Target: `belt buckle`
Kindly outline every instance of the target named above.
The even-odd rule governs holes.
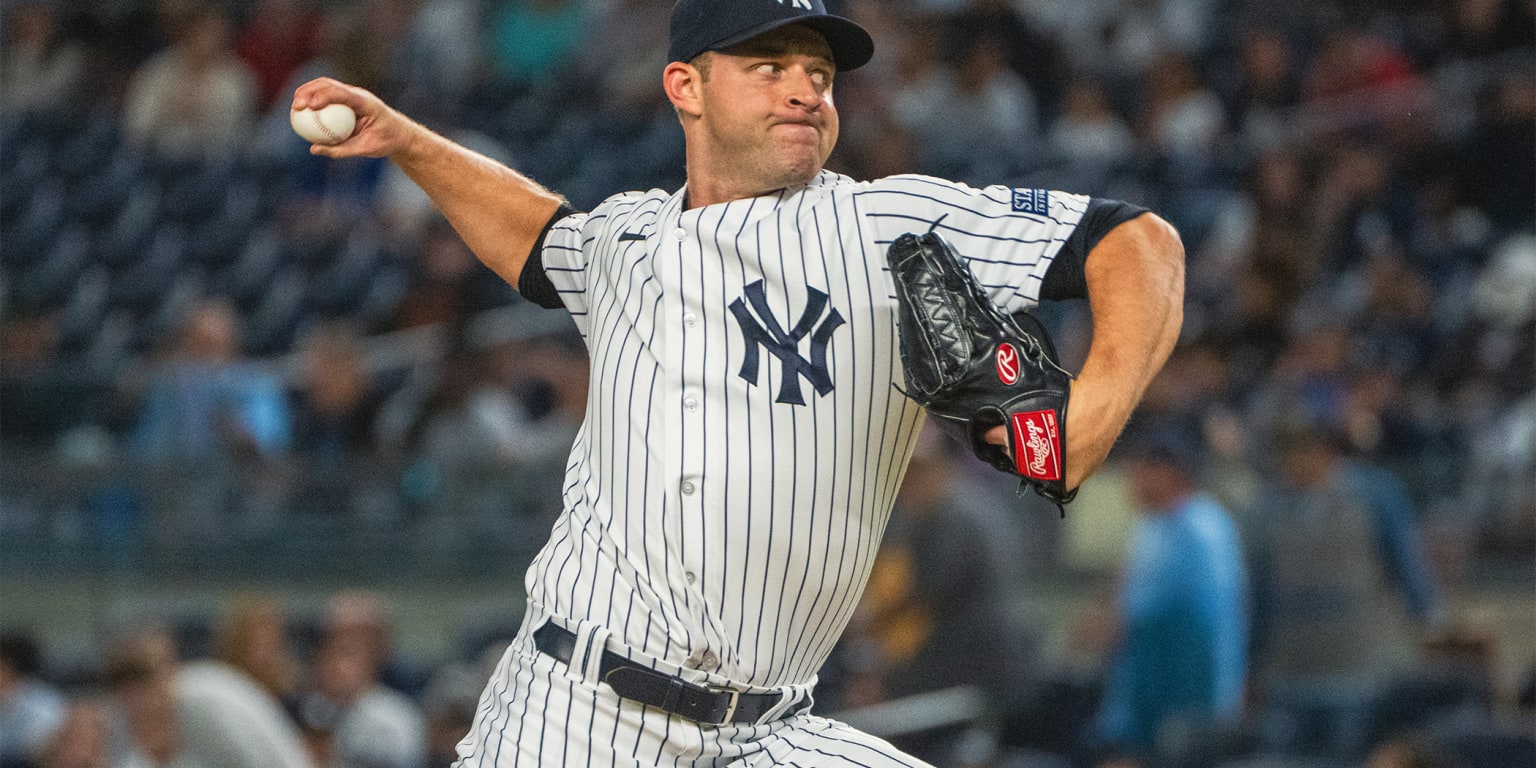
[[[730,700],[726,711],[720,720],[713,723],[713,725],[722,726],[731,724],[738,707],[741,693],[740,691],[732,688],[710,685],[704,686],[713,693],[730,693]]]

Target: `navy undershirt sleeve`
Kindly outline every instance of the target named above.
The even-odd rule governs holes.
[[[1041,287],[1041,300],[1087,299],[1087,289],[1085,268],[1087,256],[1103,237],[1120,224],[1149,212],[1148,209],[1111,199],[1090,198],[1087,209],[1079,223],[1048,268]]]
[[[519,293],[525,298],[544,308],[563,308],[564,304],[556,288],[549,279],[542,263],[542,248],[549,231],[557,221],[578,212],[568,204],[562,204],[543,227],[534,244],[519,276],[518,287]]]

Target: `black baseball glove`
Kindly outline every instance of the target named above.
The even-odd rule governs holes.
[[[1065,489],[1065,420],[1072,375],[1058,364],[1055,350],[1043,325],[1026,312],[1011,317],[995,306],[969,269],[945,240],[932,231],[924,235],[904,234],[891,245],[887,255],[897,290],[901,357],[905,368],[906,394],[923,407],[939,426],[964,444],[989,465],[1018,476],[1037,493],[1060,506],[1072,500],[1077,491]],[[1007,426],[1008,449],[986,442],[986,432],[997,426]]]

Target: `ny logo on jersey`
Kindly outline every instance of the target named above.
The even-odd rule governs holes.
[[[804,375],[821,397],[834,389],[826,360],[827,345],[834,331],[845,322],[835,308],[822,317],[828,301],[828,294],[807,286],[807,302],[797,324],[786,332],[769,307],[763,280],[745,286],[746,299],[751,303],[751,311],[740,297],[728,306],[740,325],[746,349],[739,376],[755,387],[758,383],[760,346],[779,359],[782,371],[780,388],[775,402],[798,405],[804,405],[799,378]],[[798,343],[809,334],[811,338],[810,358],[801,357]]]

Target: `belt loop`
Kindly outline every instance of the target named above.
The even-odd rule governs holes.
[[[587,651],[583,668],[584,676],[587,683],[595,686],[601,679],[601,665],[603,656],[606,651],[606,644],[611,632],[606,626],[596,625],[591,635],[591,642]]]
[[[575,636],[574,647],[565,673],[569,679],[595,684],[598,678],[598,669],[609,632],[602,626],[590,621],[583,620],[578,622],[573,632]]]
[[[796,706],[803,698],[809,696],[809,689],[802,686],[785,685],[778,688],[779,698],[778,702],[764,711],[752,724],[757,725],[774,721],[794,711]]]
[[[669,677],[667,688],[661,707],[662,709],[672,713],[678,712],[678,706],[682,694],[685,690],[687,684],[681,678],[675,677]]]

